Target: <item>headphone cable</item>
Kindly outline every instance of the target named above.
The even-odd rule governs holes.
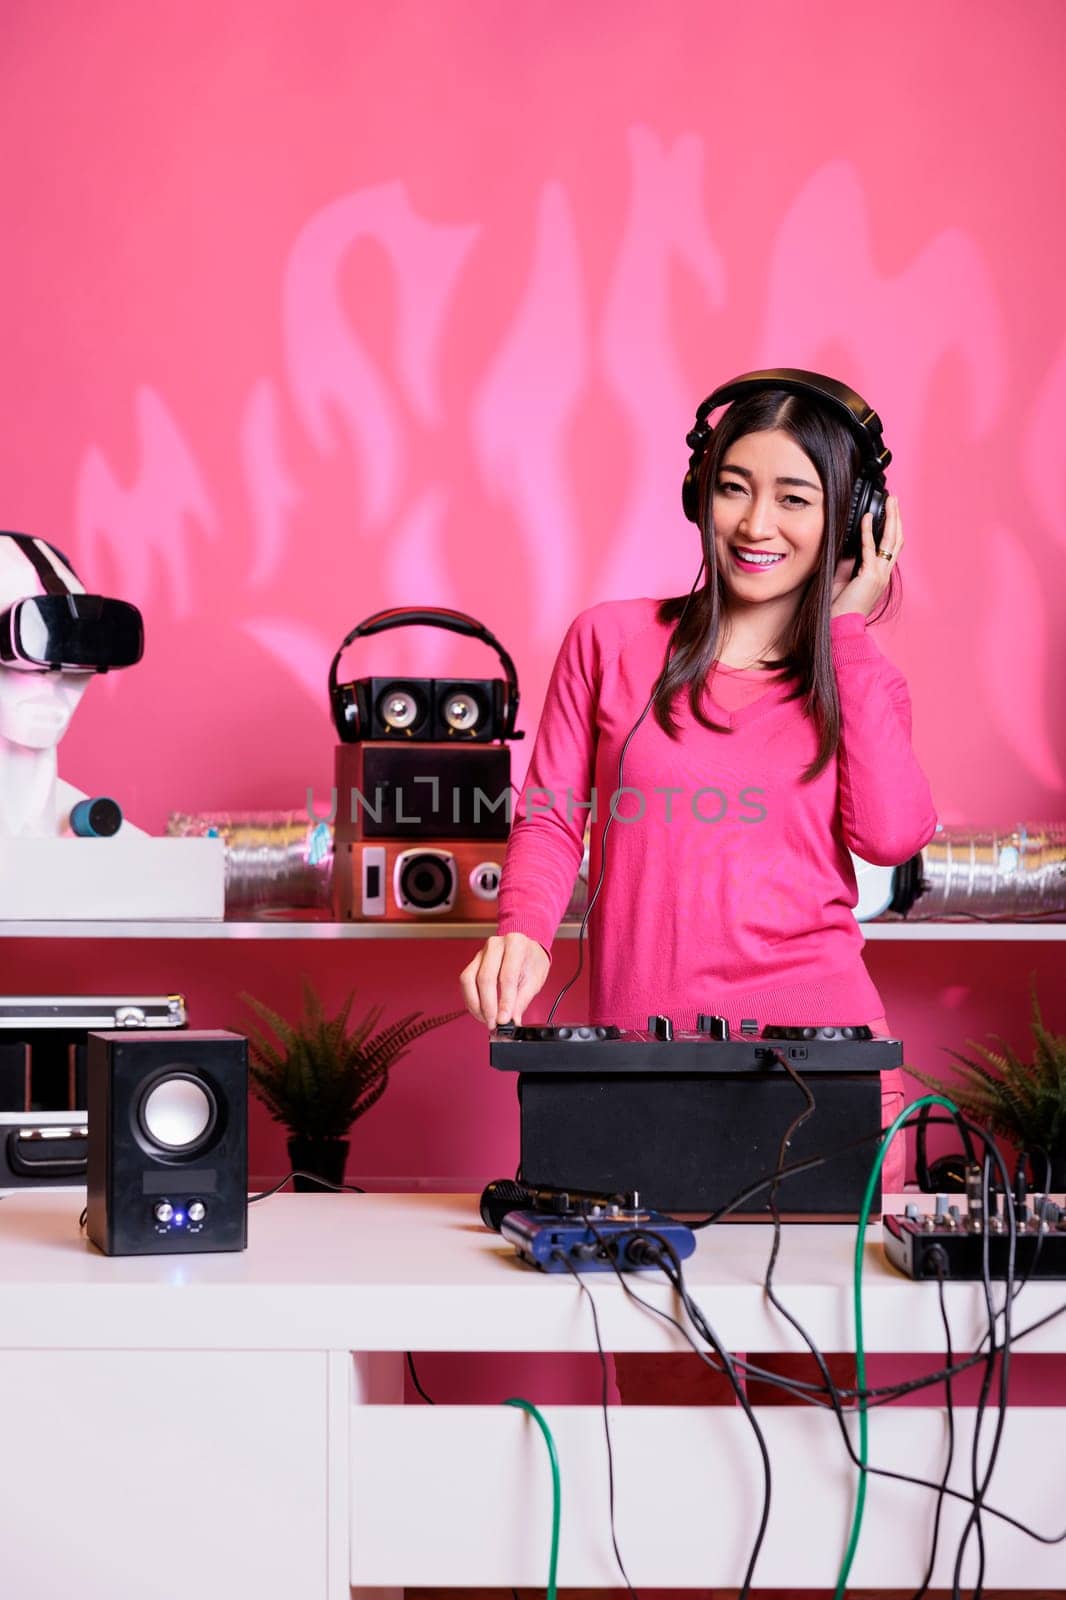
[[[631,741],[649,713],[670,666],[674,653],[673,640],[681,626],[705,568],[705,562],[701,557],[701,562],[667,647],[666,660],[646,703],[627,735],[620,752],[616,793],[620,794],[623,788],[624,761]],[[595,887],[589,898],[578,933],[578,958],[575,970],[556,996],[546,1020],[546,1025],[551,1026],[560,1002],[579,977],[583,969],[585,933],[591,913],[599,896],[604,881],[607,859],[607,840],[611,825],[615,818],[615,812],[612,806],[605,824],[601,845],[601,866]]]

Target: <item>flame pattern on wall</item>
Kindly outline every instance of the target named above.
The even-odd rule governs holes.
[[[678,504],[687,429],[701,396],[736,372],[776,364],[828,370],[862,391],[882,413],[905,524],[904,611],[880,636],[911,682],[917,742],[945,823],[1062,813],[1066,760],[1061,710],[1063,589],[1048,580],[1061,556],[1066,343],[1054,256],[1062,237],[1040,194],[1054,161],[1048,108],[1033,89],[1064,26],[1055,8],[1034,4],[1007,57],[996,18],[958,37],[963,8],[916,9],[929,50],[913,60],[903,23],[873,60],[832,7],[808,23],[774,0],[759,25],[679,3],[672,28],[647,5],[613,7],[609,74],[589,76],[604,47],[585,13],[485,28],[494,6],[390,10],[324,5],[314,49],[282,7],[267,8],[249,64],[232,34],[196,11],[218,77],[206,91],[193,43],[132,32],[133,9],[116,5],[100,61],[102,87],[125,66],[141,73],[109,124],[87,124],[90,170],[111,176],[89,214],[85,287],[66,258],[49,264],[71,307],[12,349],[17,370],[30,350],[60,396],[59,419],[32,403],[6,448],[42,469],[19,477],[8,520],[67,542],[91,585],[126,594],[146,611],[149,652],[138,672],[101,688],[66,746],[83,787],[100,775],[150,827],[178,808],[291,806],[329,781],[331,736],[323,690],[331,650],[353,621],[382,606],[424,602],[470,609],[503,637],[519,662],[530,732],[556,649],[571,615],[601,598],[688,589],[698,552]],[[52,91],[86,114],[68,39],[26,14],[24,59],[6,68],[14,106],[44,61],[57,69]],[[431,672],[483,661],[450,635],[423,633],[366,646],[354,669],[391,663]],[[100,736],[161,721],[169,732],[147,764],[129,737]],[[757,38],[775,40],[762,94],[742,68]],[[100,332],[70,351],[63,337],[93,295]],[[780,78],[834,86],[796,116]],[[30,260],[49,250],[47,198],[34,192]],[[847,107],[881,100],[888,120],[852,137]],[[973,86],[995,66],[1002,110],[976,115]],[[121,136],[134,125],[138,89],[157,109],[139,147]],[[714,47],[714,97],[702,98],[699,41]],[[207,96],[195,125],[180,115],[193,80]],[[7,266],[13,296],[31,293],[27,266]],[[951,44],[956,75],[944,85],[931,66]],[[901,64],[908,63],[908,102],[891,99]],[[525,116],[521,94],[535,93],[543,119]],[[69,145],[65,181],[84,196]],[[193,225],[211,204],[215,231]]]

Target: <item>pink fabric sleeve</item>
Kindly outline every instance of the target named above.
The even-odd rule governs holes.
[[[911,703],[904,676],[880,653],[860,613],[847,613],[830,620],[832,651],[841,711],[841,738],[838,758],[840,811],[846,845],[860,858],[875,865],[897,866],[918,852],[932,837],[938,823],[928,782],[917,761],[911,744]]]
[[[583,842],[594,771],[598,652],[588,612],[580,614],[567,632],[549,682],[521,803],[517,807],[503,867],[498,902],[497,933],[522,932],[538,941],[548,953],[571,896],[583,854]]]

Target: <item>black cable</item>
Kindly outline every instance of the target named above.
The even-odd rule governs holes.
[[[981,1197],[983,1221],[982,1240],[982,1286],[988,1321],[988,1348],[974,1419],[970,1457],[971,1479],[971,1509],[958,1543],[952,1582],[953,1600],[961,1600],[961,1567],[971,1532],[975,1534],[978,1548],[978,1570],[973,1600],[981,1600],[986,1563],[986,1545],[980,1509],[979,1449],[986,1405],[996,1367],[997,1349],[996,1319],[990,1270],[990,1244],[991,1154],[987,1146],[981,1162]]]
[[[837,1146],[831,1150],[766,1174],[736,1193],[730,1200],[704,1217],[696,1219],[686,1219],[689,1227],[697,1231],[714,1224],[781,1179],[814,1170],[830,1161],[883,1138],[885,1129],[880,1128],[844,1145]],[[962,1121],[972,1131],[976,1126],[960,1113],[948,1116],[931,1118],[932,1125],[958,1125]]]
[[[1011,1319],[1016,1242],[1016,1219],[1008,1201],[1008,1235],[1007,1292],[1004,1307],[998,1312],[993,1304],[989,1266],[988,1189],[991,1164],[994,1159],[1002,1175],[1005,1192],[1009,1189],[1007,1168],[990,1132],[974,1124],[968,1124],[985,1142],[982,1201],[984,1214],[983,1247],[983,1277],[989,1320],[989,1331],[982,1340],[989,1340],[989,1353],[959,1365],[950,1360],[947,1371],[948,1384],[956,1373],[980,1360],[986,1363],[985,1381],[975,1424],[973,1451],[973,1496],[969,1497],[947,1488],[946,1472],[939,1491],[970,1502],[971,1512],[961,1537],[954,1574],[953,1600],[961,1600],[959,1585],[962,1559],[971,1529],[977,1532],[980,1565],[975,1600],[979,1600],[982,1591],[985,1557],[983,1530],[980,1519],[983,1511],[1009,1522],[1040,1542],[1057,1543],[1066,1538],[1066,1533],[1049,1538],[984,1503],[999,1448],[1006,1411],[1007,1391],[1002,1365],[1003,1352],[996,1349],[995,1324],[1000,1314],[1004,1315],[1004,1346],[1009,1369],[1009,1347],[1013,1339]],[[1001,1356],[999,1402],[996,1433],[990,1459],[982,1481],[977,1481],[977,1449],[981,1418],[998,1352]],[[865,1471],[916,1484],[926,1482],[909,1476],[867,1466]],[[928,1377],[919,1383],[904,1386],[909,1390],[930,1381]],[[854,1450],[844,1434],[849,1454],[855,1459]]]
[[[1050,1153],[1042,1147],[1033,1147],[1031,1154],[1040,1153],[1044,1160],[1044,1184],[1042,1190],[1038,1190],[1035,1183],[1035,1161],[1034,1165],[1034,1192],[1041,1195],[1040,1207],[1034,1206],[1034,1212],[1039,1224],[1031,1261],[1015,1287],[1013,1298],[1017,1297],[1036,1272],[1037,1264],[1041,1255],[1046,1231],[1046,1210],[1052,1178],[1052,1170]],[[1016,1164],[1015,1179],[1020,1168],[1024,1174],[1025,1151],[1019,1154]]]
[[[247,1204],[252,1204],[275,1195],[292,1179],[299,1177],[314,1182],[329,1190],[337,1192],[353,1192],[365,1194],[365,1190],[358,1186],[344,1183],[336,1184],[316,1174],[295,1170],[289,1173],[269,1189],[248,1197]]]
[[[834,1411],[842,1435],[848,1439],[841,1394],[833,1379],[824,1356],[806,1329],[781,1301],[774,1291],[772,1280],[781,1242],[781,1219],[776,1199],[776,1193],[780,1179],[780,1175],[770,1187],[769,1203],[773,1225],[773,1239],[764,1281],[764,1290],[771,1304],[800,1335],[814,1359],[822,1378],[826,1393]],[[815,1097],[808,1083],[796,1071],[781,1052],[775,1050],[774,1055],[803,1094],[806,1102],[805,1108],[795,1117],[783,1136],[778,1154],[777,1168],[778,1176],[784,1171],[784,1158],[799,1127],[813,1115],[816,1109]]]
[[[975,1534],[978,1547],[978,1573],[974,1591],[974,1600],[981,1600],[986,1560],[984,1529],[980,1514],[979,1483],[979,1446],[985,1408],[995,1370],[997,1350],[995,1313],[990,1272],[989,1184],[991,1161],[987,1147],[982,1160],[982,1206],[984,1222],[982,1238],[982,1284],[988,1320],[988,1345],[971,1442],[971,1509],[958,1543],[952,1583],[952,1600],[961,1600],[961,1566],[971,1532]]]
[[[683,1337],[699,1360],[717,1375],[727,1370],[723,1364],[712,1359],[705,1349],[701,1348],[691,1334],[678,1319],[639,1295],[613,1259],[611,1264],[627,1297],[646,1310],[672,1326]],[[735,1392],[747,1411],[761,1445],[764,1467],[764,1511],[758,1538],[747,1572],[747,1581],[750,1582],[769,1512],[769,1461],[764,1439],[754,1420],[743,1389],[734,1383]],[[662,1243],[661,1236],[648,1234],[658,1244]],[[740,1593],[743,1600],[747,1591],[743,1589]],[[660,1262],[660,1270],[669,1276]],[[748,1365],[737,1360],[734,1365]],[[679,1292],[671,1280],[675,1293]],[[782,1383],[782,1387],[788,1387],[787,1381]]]
[[[545,1025],[551,1025],[560,1002],[581,974],[583,967],[585,934],[591,913],[602,888],[607,864],[607,839],[616,814],[610,806],[601,841],[601,863],[596,885],[589,897],[579,929],[577,940],[578,946],[577,965],[572,975],[560,990],[552,1004]],[[664,665],[643,709],[627,735],[619,755],[617,793],[622,791],[624,762],[630,743],[650,711],[661,684],[668,671],[673,655],[672,641],[683,619],[704,570],[705,563],[702,557],[700,565],[668,644]]]
[[[756,1564],[765,1537],[771,1506],[772,1478],[770,1461],[765,1439],[745,1390],[738,1379],[732,1357],[727,1353],[702,1312],[687,1290],[680,1260],[672,1246],[660,1239],[657,1263],[678,1294],[685,1311],[696,1330],[714,1350],[723,1366],[755,1436],[762,1460],[763,1470],[763,1502],[760,1520],[738,1599],[747,1600],[750,1594]]]
[[[1006,1182],[1007,1170],[991,1132],[960,1113],[957,1117],[933,1119],[940,1122],[961,1121],[966,1131],[979,1137],[984,1143],[986,1150],[994,1154],[1001,1175]],[[900,1394],[908,1393],[928,1382],[939,1381],[946,1375],[940,1372],[904,1385],[868,1391],[870,1395],[887,1396],[890,1400],[896,1391]],[[1016,1333],[1011,1331],[1011,1342],[1015,1343],[1065,1312],[1065,1305]],[[1011,1304],[1030,1280],[1043,1242],[1042,1231],[1038,1236],[1031,1263],[1026,1273],[1017,1283],[1010,1298]],[[955,1364],[954,1373],[960,1373],[986,1359],[982,1348],[990,1335],[984,1334],[977,1349],[966,1361]],[[1013,1273],[1017,1235],[1016,1224],[1012,1207],[1008,1235],[1009,1270]],[[1006,1302],[995,1313],[993,1324],[1002,1316],[1006,1318],[1011,1306]],[[1041,1205],[1039,1212],[1040,1221],[1046,1216],[1045,1206]],[[1050,1184],[1050,1165],[1048,1165],[1048,1181]],[[879,1404],[885,1402],[879,1399],[872,1403]]]
[[[797,1129],[815,1113],[816,1103],[812,1089],[781,1052],[775,1050],[774,1055],[804,1096],[806,1105],[789,1126],[782,1139],[778,1154],[777,1176],[770,1188],[769,1203],[773,1227],[772,1246],[764,1280],[764,1290],[772,1305],[803,1338],[816,1363],[842,1432],[846,1433],[841,1396],[822,1353],[804,1327],[779,1299],[774,1290],[772,1280],[781,1243],[781,1219],[776,1198],[777,1189],[784,1171],[784,1159]]]
[[[988,1362],[976,1414],[971,1458],[972,1480],[974,1491],[973,1507],[961,1536],[954,1574],[954,1588],[959,1587],[963,1554],[972,1528],[976,1532],[979,1549],[979,1575],[974,1597],[978,1600],[982,1591],[985,1566],[985,1550],[981,1517],[981,1509],[998,1457],[1006,1415],[1011,1351],[1011,1323],[1013,1303],[1013,1279],[1016,1255],[1016,1220],[1010,1200],[1010,1185],[1007,1171],[997,1147],[989,1142],[982,1165],[982,1203],[984,1211],[984,1232],[982,1256],[982,1270],[990,1321]],[[993,1156],[1001,1170],[1008,1225],[1008,1254],[1005,1301],[1002,1309],[1004,1318],[1003,1343],[999,1350],[997,1420],[991,1449],[983,1478],[978,1481],[978,1448],[985,1407],[996,1363],[995,1323],[996,1319],[989,1272],[990,1218],[988,1199]]]
[[[613,1450],[610,1430],[608,1402],[609,1376],[606,1355],[603,1347],[596,1304],[594,1298],[580,1273],[565,1250],[557,1249],[551,1253],[562,1261],[577,1283],[579,1288],[588,1301],[592,1316],[594,1333],[601,1370],[601,1404],[607,1454],[610,1528],[613,1549],[617,1566],[632,1600],[640,1600],[628,1576],[618,1545],[615,1516],[615,1492]]]
[[[822,1354],[809,1334],[778,1298],[773,1288],[772,1279],[781,1243],[781,1218],[777,1204],[776,1195],[784,1170],[784,1159],[796,1131],[816,1112],[816,1099],[809,1085],[792,1066],[780,1050],[773,1053],[805,1097],[805,1107],[793,1120],[785,1132],[779,1147],[775,1180],[770,1186],[769,1203],[773,1227],[772,1245],[764,1279],[764,1290],[772,1305],[800,1334],[814,1358],[842,1428],[844,1424],[838,1391]]]
[[[408,1350],[405,1354],[406,1363],[414,1388],[425,1404],[432,1405],[437,1404],[424,1388],[417,1374],[412,1353]]]
[[[762,1178],[736,1195],[725,1205],[705,1218],[687,1223],[693,1230],[709,1226],[781,1177],[809,1170],[840,1154],[882,1137],[883,1129],[832,1152],[795,1164]],[[862,1391],[862,1397],[871,1405],[886,1404],[897,1398],[944,1381],[946,1377],[956,1375],[985,1360],[985,1355],[979,1352],[954,1365],[951,1375],[941,1370],[905,1382]],[[788,1380],[742,1361],[737,1362],[749,1374],[774,1383],[803,1399],[826,1393],[825,1387],[796,1379]],[[934,1124],[957,1124],[963,1122],[968,1133],[977,1133],[987,1144],[991,1137],[988,1131],[971,1122],[960,1114],[931,1119]],[[1066,1310],[1066,1305],[1013,1336],[1015,1341],[1034,1331]],[[837,1389],[842,1398],[855,1399],[860,1396],[857,1390]],[[1028,1275],[1015,1287],[1015,1297],[1028,1279]],[[996,1313],[997,1318],[1003,1314],[1001,1310]]]
[[[948,1443],[946,1463],[938,1490],[929,1558],[925,1574],[919,1588],[910,1600],[924,1600],[931,1582],[936,1559],[944,1500],[947,1493],[947,1485],[954,1459],[955,1435],[954,1402],[952,1390],[952,1378],[945,1379],[945,1406],[947,1417]],[[953,1363],[953,1345],[944,1292],[946,1261],[942,1259],[938,1265],[937,1280],[940,1315],[945,1334],[946,1360],[945,1364],[949,1369]]]
[[[699,1346],[681,1323],[667,1312],[639,1295],[617,1265],[611,1263],[627,1297],[677,1330],[704,1364],[720,1375],[725,1369]],[[787,1379],[734,1356],[735,1365],[750,1374],[771,1383],[803,1400],[828,1406],[816,1397],[822,1392],[818,1386]],[[929,1480],[883,1468],[868,1466],[867,1470],[873,1475],[943,1493],[950,1498],[970,1505],[970,1497],[961,1491],[947,1487],[946,1483]],[[1043,1534],[1009,1514],[990,1506],[984,1506],[984,1511],[1039,1543],[1050,1545],[1066,1542],[1066,1531],[1052,1535]],[[956,1375],[985,1357],[976,1356],[961,1364],[950,1364],[945,1369],[898,1387],[904,1393],[935,1383],[949,1384]],[[1012,1336],[1016,1341],[1066,1312],[1065,1305]],[[887,1404],[898,1397],[894,1390],[873,1404]],[[852,1447],[849,1452],[855,1465],[860,1465]],[[837,1391],[846,1396],[855,1395],[856,1391]]]
[[[839,1156],[847,1154],[854,1150],[881,1140],[884,1130],[878,1129],[831,1151],[796,1162],[766,1174],[739,1191],[727,1202],[704,1217],[690,1220],[686,1219],[688,1226],[695,1231],[711,1226],[742,1206],[747,1201],[785,1178],[802,1174],[814,1170]]]
[[[764,1539],[770,1513],[772,1481],[770,1461],[765,1439],[744,1389],[737,1376],[733,1358],[724,1348],[700,1311],[688,1299],[679,1258],[671,1243],[663,1236],[649,1229],[634,1229],[634,1237],[647,1241],[649,1248],[646,1259],[661,1270],[678,1294],[693,1325],[715,1352],[721,1365],[711,1370],[724,1371],[751,1426],[762,1457],[764,1485],[761,1519],[738,1600],[748,1600],[756,1562]],[[590,1218],[586,1222],[628,1295],[678,1328],[693,1347],[697,1348],[676,1320],[644,1301],[632,1291],[607,1243]],[[706,1361],[705,1354],[697,1349],[697,1353]]]
[[[690,1228],[697,1229],[709,1226],[757,1192],[774,1184],[775,1180],[819,1166],[834,1157],[883,1137],[883,1129],[828,1153],[778,1170],[748,1186],[722,1207],[705,1218],[695,1221],[685,1219]],[[979,1352],[953,1367],[951,1374],[939,1370],[905,1382],[862,1391],[862,1398],[870,1404],[884,1404],[925,1387],[930,1387],[983,1361],[985,1357]],[[788,1379],[736,1357],[736,1363],[748,1374],[774,1384],[799,1398],[817,1402],[817,1397],[828,1393],[826,1386],[797,1379]],[[959,1114],[931,1119],[936,1124],[964,1125],[961,1131],[968,1140],[969,1133],[976,1133],[987,1143],[991,1137],[988,1131]],[[830,1386],[841,1398],[851,1400],[859,1398],[860,1391],[839,1388],[830,1382]],[[1043,1321],[1014,1335],[1015,1340],[1043,1325]],[[797,1324],[798,1331],[813,1350],[812,1342],[801,1326]],[[1016,1296],[1027,1279],[1022,1279],[1015,1291]],[[1048,1314],[1053,1317],[1061,1313]]]
[[[1009,1347],[1011,1340],[1010,1314],[1012,1304],[1018,1290],[1013,1289],[1016,1237],[1016,1221],[1012,1207],[1008,1218],[1009,1234],[1007,1278],[1008,1284],[1005,1305],[997,1312],[992,1304],[991,1283],[988,1273],[988,1252],[989,1234],[987,1226],[988,1202],[983,1200],[986,1221],[983,1252],[986,1283],[986,1301],[989,1311],[989,1334],[985,1336],[995,1346],[995,1323],[999,1315],[1005,1315],[1004,1341],[1009,1364]],[[849,1455],[861,1470],[863,1465],[856,1456],[845,1426],[841,1404],[841,1393],[834,1384],[822,1357],[813,1341],[802,1326],[773,1295],[769,1282],[780,1236],[778,1228],[775,1232],[775,1250],[772,1255],[767,1284],[772,1300],[805,1340],[821,1370],[825,1383],[825,1389],[836,1413]],[[974,1495],[971,1504],[971,1522],[977,1526],[982,1552],[982,1575],[983,1571],[983,1531],[980,1526],[980,1516],[998,1451],[1005,1417],[1006,1397],[1002,1374],[997,1428],[992,1455],[982,1482],[974,1484]],[[966,1136],[972,1130],[984,1140],[986,1147],[985,1165],[987,1170],[993,1158],[999,1167],[1003,1179],[1005,1192],[1009,1189],[1007,1171],[994,1140],[987,1130],[969,1122],[959,1114],[959,1118],[943,1119],[957,1121],[965,1125],[961,1129]],[[950,1392],[950,1384],[957,1371],[965,1370],[963,1366],[956,1367],[952,1351],[945,1373],[939,1378],[935,1375],[928,1375],[905,1386],[892,1386],[880,1403],[887,1403],[903,1392],[925,1386],[935,1381],[946,1381]],[[795,1128],[812,1113],[813,1107],[810,1102],[814,1099],[796,1073],[797,1082],[808,1099],[808,1106],[785,1135],[778,1159],[778,1169],[780,1174],[782,1157]],[[939,1486],[928,1481],[867,1466],[865,1470],[931,1488]],[[989,1508],[984,1508],[992,1514],[1011,1522],[1042,1542],[1047,1538],[1006,1515]],[[939,1488],[940,1504],[945,1493],[965,1500],[969,1498],[947,1488],[946,1477]],[[994,1364],[994,1354],[984,1358],[979,1355],[964,1365],[971,1365],[983,1359],[989,1368]],[[802,1387],[809,1392],[801,1398],[814,1399],[814,1386],[797,1385],[793,1392]],[[1066,1537],[1065,1533],[1045,1542],[1059,1542]],[[748,1371],[752,1370],[750,1364],[742,1363]],[[777,1186],[775,1181],[771,1187],[771,1195]],[[967,1136],[968,1149],[973,1147]]]
[[[927,1157],[927,1128],[931,1120],[932,1104],[926,1103],[920,1109],[916,1124],[916,1164],[919,1187],[924,1193],[933,1192]],[[965,1159],[970,1164],[976,1164],[977,1159],[969,1132],[960,1125],[959,1130],[962,1137]],[[942,1122],[948,1119],[938,1118],[934,1121]]]

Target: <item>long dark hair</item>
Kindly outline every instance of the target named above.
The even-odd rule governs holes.
[[[678,695],[685,691],[694,717],[704,727],[717,731],[730,731],[709,717],[701,704],[705,685],[716,658],[726,593],[716,560],[713,518],[713,493],[721,460],[735,440],[754,432],[780,430],[790,435],[816,467],[824,495],[825,529],[819,563],[806,585],[794,618],[777,644],[776,674],[796,681],[788,700],[803,698],[805,714],[815,722],[819,737],[818,754],[800,777],[804,783],[814,779],[836,753],[840,736],[840,708],[831,656],[830,611],[835,571],[845,539],[853,485],[861,464],[860,447],[844,423],[836,419],[829,407],[808,396],[770,389],[736,400],[718,423],[698,474],[698,515],[705,572],[704,583],[692,595],[665,599],[658,608],[659,621],[673,624],[670,662],[654,699],[654,715],[661,727],[674,739],[680,732],[673,708]],[[869,620],[878,620],[899,596],[898,572],[893,570],[888,591]]]

